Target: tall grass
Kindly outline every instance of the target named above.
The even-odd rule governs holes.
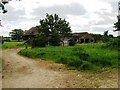
[[[102,48],[102,44],[82,44],[80,45],[73,46],[71,47],[69,46],[65,47],[61,46],[57,47],[52,47],[52,46],[44,48],[36,48],[30,49],[32,48],[22,50],[18,53],[20,54],[31,58],[40,58],[44,60],[53,60],[54,62],[66,64],[68,66],[70,66],[74,67],[79,70],[96,70],[108,67],[117,67],[118,65],[118,52],[115,50],[113,50]]]
[[[1,45],[0,48],[4,48],[2,49],[9,48],[15,48],[24,47],[24,46],[23,42],[3,42],[5,43]]]

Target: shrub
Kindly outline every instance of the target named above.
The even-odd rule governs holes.
[[[75,39],[70,39],[69,42],[69,46],[74,46],[76,44]]]
[[[50,38],[49,41],[50,45],[55,46],[60,46],[60,41],[61,41],[59,36],[54,36]]]
[[[104,47],[106,48],[107,46],[107,48],[116,49],[120,50],[120,37],[116,38],[109,40],[109,43],[108,41]]]
[[[47,44],[47,40],[45,36],[40,36],[32,40],[32,47],[45,47]]]
[[[69,46],[74,46],[76,43],[74,39],[70,39],[69,42]]]

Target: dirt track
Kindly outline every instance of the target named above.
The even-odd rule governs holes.
[[[18,55],[17,52],[21,49],[5,49],[7,50],[3,50],[4,67],[3,68],[3,83],[2,81],[3,86],[1,87],[6,88],[79,88],[99,88],[117,88],[118,86],[117,79],[118,81],[118,74],[117,69],[107,71],[99,73],[88,73],[72,70],[68,70],[65,66],[61,64],[57,64],[52,62],[40,60],[35,60]]]

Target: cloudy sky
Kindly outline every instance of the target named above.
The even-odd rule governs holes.
[[[116,15],[117,17],[118,13],[118,1],[120,0],[21,0],[20,2],[18,1],[12,0],[14,1],[10,1],[9,4],[7,4],[5,5],[8,10],[8,13],[4,14],[0,13],[0,18],[2,21],[2,25],[5,27],[0,27],[0,34],[4,36],[9,36],[9,32],[14,29],[19,29],[27,30],[34,26],[39,25],[39,20],[45,18],[46,13],[53,14],[57,14],[62,18],[64,18],[70,23],[71,29],[74,32],[87,32],[97,34],[103,34],[104,31],[109,30],[109,34],[112,34],[116,36],[119,33],[111,31],[113,30],[113,23],[117,21]]]

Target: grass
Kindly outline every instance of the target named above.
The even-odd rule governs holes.
[[[24,46],[23,42],[3,42],[5,43],[1,45],[0,43],[0,48],[6,49],[7,48],[17,48],[24,47]]]
[[[67,64],[65,65],[76,68],[78,70],[102,70],[104,68],[113,68],[118,67],[118,52],[117,50],[113,50],[107,49],[102,47],[102,44],[82,44],[80,45],[63,47],[64,46],[54,47],[50,46],[45,48],[36,48],[30,49],[32,48],[22,50],[18,53],[20,54],[31,58],[40,58],[44,60],[51,60],[57,63]]]

